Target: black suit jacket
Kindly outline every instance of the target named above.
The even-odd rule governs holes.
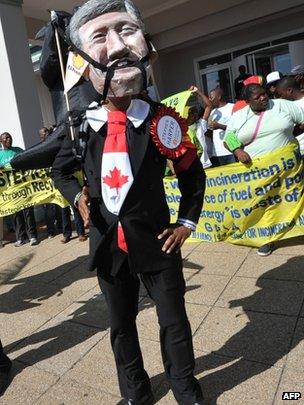
[[[128,259],[131,270],[135,272],[155,272],[181,263],[181,255],[176,253],[166,254],[161,249],[164,242],[156,237],[170,224],[170,216],[164,189],[163,180],[166,164],[166,157],[162,156],[152,141],[150,133],[150,118],[157,107],[153,106],[147,119],[139,128],[135,128],[132,123],[128,121],[127,128],[127,136],[130,160],[134,179],[133,184],[123,204],[118,217],[108,211],[102,199],[101,192],[101,166],[102,152],[107,131],[106,123],[97,133],[90,129],[86,155],[84,162],[84,169],[89,186],[91,199],[90,212],[90,258],[89,269],[99,268],[101,271],[114,273],[121,264],[125,257],[117,246],[116,239],[117,225],[118,219],[123,227],[128,248]],[[178,176],[179,187],[182,194],[179,211],[179,216],[197,223],[201,210],[203,201],[205,184],[205,176],[200,161],[196,158],[187,171],[181,172]],[[53,164],[52,175],[55,185],[73,206],[75,197],[81,188],[77,181],[72,174],[76,163],[71,147],[71,142],[67,136]]]

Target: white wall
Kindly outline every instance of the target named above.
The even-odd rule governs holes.
[[[28,147],[37,142],[37,133],[42,124],[42,119],[39,101],[34,76],[32,62],[30,56],[28,43],[24,19],[22,12],[21,7],[0,3],[0,86],[1,90],[0,105],[0,133],[7,131],[12,134],[15,146]]]
[[[48,128],[56,123],[53,110],[52,101],[49,89],[47,88],[43,82],[39,73],[40,72],[36,72],[35,77],[36,84],[38,92],[42,114],[43,120],[43,126],[44,126]]]

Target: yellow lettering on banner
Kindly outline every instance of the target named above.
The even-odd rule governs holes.
[[[268,242],[298,236],[304,234],[304,200],[303,196],[304,184],[303,163],[296,145],[288,145],[263,157],[254,159],[251,166],[247,167],[240,163],[236,163],[216,168],[206,169],[206,188],[203,207],[196,231],[192,233],[191,242],[206,241],[210,242],[225,241],[236,244],[258,247]],[[176,179],[166,178],[164,183],[172,221],[177,220],[178,207],[180,196]]]
[[[60,193],[54,186],[53,182],[50,177],[50,169],[39,169],[41,170],[36,170],[20,172],[9,170],[0,171],[0,217],[8,216],[28,207],[41,204],[53,203],[63,207],[69,206],[67,202]],[[79,179],[80,185],[82,176],[80,172],[74,174]]]

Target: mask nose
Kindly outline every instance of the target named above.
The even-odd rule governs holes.
[[[129,50],[123,40],[118,33],[114,30],[109,30],[107,34],[107,52],[108,60],[111,61],[122,58],[128,56],[129,52]]]

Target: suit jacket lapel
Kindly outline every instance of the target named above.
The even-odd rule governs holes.
[[[92,128],[91,131],[90,142],[88,146],[88,151],[90,155],[91,159],[91,160],[94,164],[96,173],[97,176],[101,176],[101,167],[102,153],[104,146],[106,131],[107,126],[106,124],[97,132],[95,132]]]
[[[129,150],[129,154],[133,175],[134,179],[136,177],[141,166],[145,155],[150,137],[150,129],[149,120],[147,120],[138,128],[134,128],[133,124],[129,122],[128,123],[127,133]]]

